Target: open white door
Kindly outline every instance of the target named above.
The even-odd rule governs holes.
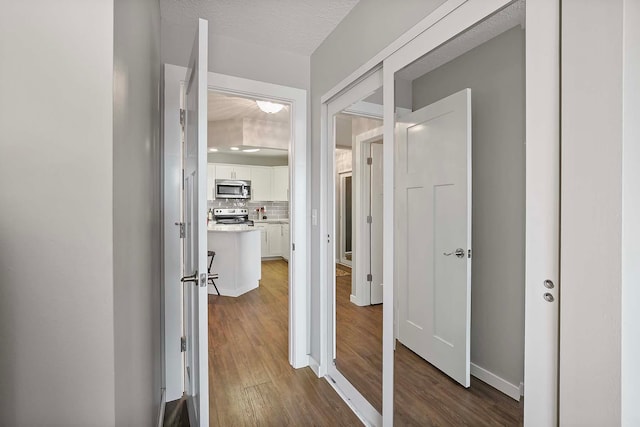
[[[191,426],[209,426],[208,377],[208,331],[207,294],[207,232],[206,227],[207,141],[207,43],[208,22],[200,18],[185,80],[186,86],[184,102],[185,112],[183,124],[184,134],[183,159],[183,201],[182,212],[185,230],[183,242],[184,334],[186,340],[184,382]]]
[[[370,304],[383,304],[383,283],[382,285],[383,271],[382,267],[383,259],[382,252],[383,248],[382,231],[383,223],[383,146],[381,142],[373,142],[369,144],[370,152],[370,186],[369,190],[370,194],[370,211],[369,215],[371,219],[369,225],[370,241],[370,270],[371,274],[370,289]]]
[[[397,249],[398,259],[399,341],[464,386],[468,387],[470,383],[471,221],[471,89],[465,89],[397,120],[397,220],[398,230]]]

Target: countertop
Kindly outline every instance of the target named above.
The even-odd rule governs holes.
[[[241,232],[258,231],[255,227],[245,224],[229,225],[222,225],[214,224],[208,226],[207,229],[208,232]]]
[[[289,223],[289,219],[268,219],[266,220],[254,220],[254,223],[259,224],[287,224]]]

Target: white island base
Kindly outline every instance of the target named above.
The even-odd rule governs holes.
[[[214,281],[221,295],[226,296],[236,297],[258,287],[261,276],[261,249],[260,230],[245,226],[216,226],[208,228],[208,250],[217,252],[211,270],[212,274],[217,273],[219,278]],[[209,283],[208,288],[208,294],[216,294],[215,288]]]

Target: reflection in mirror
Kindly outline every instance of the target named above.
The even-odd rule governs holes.
[[[382,193],[382,150],[371,147],[382,145],[382,100],[381,89],[374,94],[344,110],[335,116],[335,142],[336,276],[335,301],[336,318],[335,359],[336,368],[379,413],[382,409],[382,295],[381,291],[382,271],[382,214],[380,197]]]
[[[525,176],[524,123],[525,119],[524,3],[520,0],[396,73],[396,88],[409,88],[413,111],[396,119],[395,200],[395,335],[396,339],[395,360],[394,420],[396,425],[517,425],[522,423],[524,403],[521,394],[524,371],[524,282]]]

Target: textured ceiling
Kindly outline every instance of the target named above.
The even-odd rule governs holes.
[[[273,114],[266,113],[259,109],[254,99],[238,97],[210,91],[208,95],[208,121],[214,121],[245,118],[281,122],[285,122],[289,121],[289,111],[290,107],[287,104],[280,112]]]
[[[359,0],[187,0],[160,0],[162,19],[172,24],[192,27],[197,17],[209,20],[209,33],[233,38],[260,45],[308,56],[314,51],[356,4]]]
[[[398,72],[397,77],[404,80],[411,81],[431,71],[482,44],[517,25],[524,27],[525,23],[525,0],[518,0],[461,34],[452,39]]]

